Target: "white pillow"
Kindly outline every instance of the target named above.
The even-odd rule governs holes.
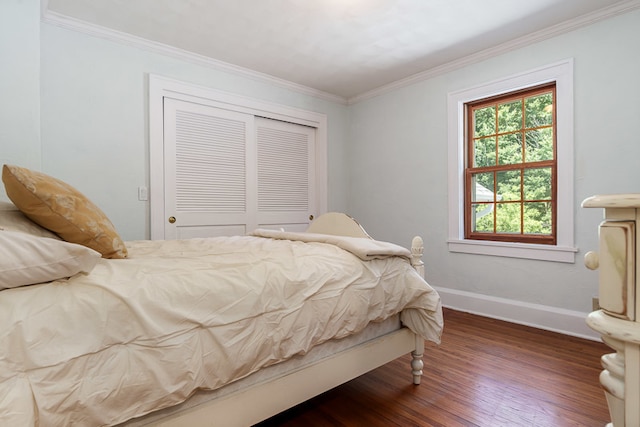
[[[100,253],[85,246],[44,237],[39,237],[20,232],[4,230],[0,232],[0,290],[22,286],[53,281],[58,279],[70,277],[80,272],[89,273],[101,257]]]
[[[62,239],[52,232],[37,224],[24,215],[14,204],[0,200],[0,229],[12,231],[19,231],[41,237],[47,237],[60,240]]]

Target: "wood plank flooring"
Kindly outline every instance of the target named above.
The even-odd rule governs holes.
[[[497,320],[445,309],[445,329],[441,346],[426,345],[423,383],[418,386],[412,385],[409,368],[410,356],[403,357],[259,424],[258,427],[331,426],[393,426],[492,427],[603,426],[610,421],[604,395],[598,381],[601,354],[613,352],[602,343],[581,339]]]

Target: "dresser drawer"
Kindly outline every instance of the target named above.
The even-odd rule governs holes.
[[[599,270],[599,303],[601,308],[610,314],[624,319],[635,320],[635,221],[605,221],[600,225]]]

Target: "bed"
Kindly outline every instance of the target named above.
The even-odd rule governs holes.
[[[305,234],[259,228],[247,235],[183,240],[122,242],[105,215],[79,192],[62,181],[34,171],[5,165],[2,170],[6,193],[13,202],[0,205],[0,424],[25,426],[110,425],[197,426],[201,425],[246,426],[256,423],[405,354],[414,355],[406,378],[420,384],[425,339],[438,344],[443,325],[440,298],[423,279],[422,240],[415,237],[411,250],[372,239],[352,218],[340,213],[328,213],[315,220]]]

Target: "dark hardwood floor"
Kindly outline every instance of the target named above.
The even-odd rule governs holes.
[[[445,310],[445,329],[441,346],[428,344],[425,353],[424,377],[421,386],[412,385],[409,369],[410,357],[405,356],[259,424],[260,427],[293,426],[439,426],[445,427],[468,426],[533,426],[538,427],[559,426],[601,427],[610,421],[604,395],[598,381],[601,354],[612,352],[605,344],[450,310]]]

